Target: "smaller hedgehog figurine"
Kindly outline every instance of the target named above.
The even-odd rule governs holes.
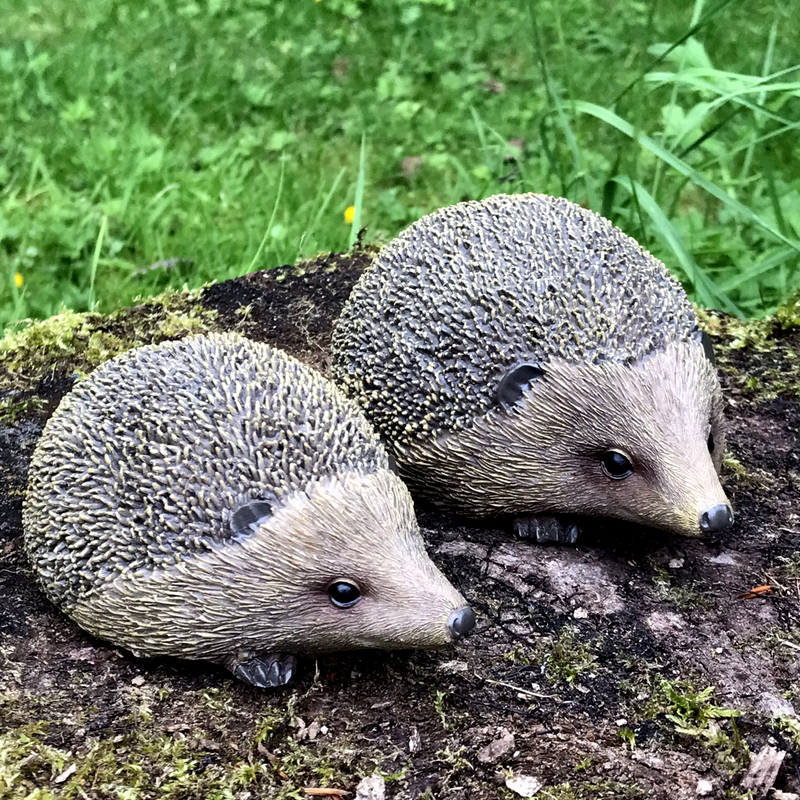
[[[576,541],[576,516],[602,516],[627,520],[689,536],[728,529],[734,518],[718,477],[724,446],[722,399],[708,338],[700,333],[695,315],[682,288],[661,263],[604,218],[563,199],[528,194],[461,203],[423,217],[382,250],[354,288],[333,335],[333,378],[359,405],[393,451],[412,492],[440,506],[475,518],[513,514],[518,532],[541,541]]]
[[[328,381],[278,350],[232,335],[208,335],[131,350],[100,367],[68,394],[47,424],[33,456],[23,514],[25,548],[45,595],[88,632],[142,656],[174,656],[222,663],[244,682],[263,687],[285,684],[296,668],[295,654],[358,648],[429,648],[447,645],[474,627],[474,612],[427,557],[407,489],[391,470],[388,456],[362,414]]]

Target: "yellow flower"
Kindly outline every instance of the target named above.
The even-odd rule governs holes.
[[[349,206],[344,213],[344,218],[346,223],[352,224],[355,216],[355,206]]]
[[[17,271],[14,276],[14,281],[17,288],[22,288],[24,281],[23,275]]]

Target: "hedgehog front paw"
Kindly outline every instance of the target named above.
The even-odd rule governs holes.
[[[514,529],[521,538],[533,539],[539,544],[551,543],[570,544],[575,544],[580,530],[577,523],[550,516],[517,517],[514,521]]]
[[[247,654],[235,654],[229,658],[226,665],[236,678],[248,684],[261,688],[270,688],[284,685],[289,682],[295,671],[297,662],[293,655],[278,653],[274,654],[264,654],[247,658]],[[247,660],[239,660],[242,656]]]

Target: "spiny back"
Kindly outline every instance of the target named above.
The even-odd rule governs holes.
[[[229,519],[238,506],[255,499],[278,500],[320,478],[350,469],[370,473],[389,465],[386,455],[362,414],[328,381],[282,352],[237,336],[212,334],[132,350],[101,366],[67,396],[47,424],[32,461],[24,513],[26,546],[48,597],[67,606],[96,585],[124,573],[173,565],[233,536]]]
[[[631,363],[673,341],[689,339],[697,322],[683,289],[659,261],[603,218],[564,199],[534,194],[496,196],[480,202],[464,202],[421,218],[386,247],[356,285],[333,334],[333,376],[386,438],[402,442],[420,435],[462,429],[473,418],[494,408],[496,385],[509,368],[523,361],[545,364],[552,359],[593,365],[606,361]]]

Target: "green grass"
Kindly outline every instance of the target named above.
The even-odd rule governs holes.
[[[797,65],[800,19],[790,4],[750,0],[645,3],[640,0],[319,0],[0,0],[0,327],[27,316],[46,317],[64,306],[105,311],[168,287],[195,286],[324,251],[345,249],[363,225],[368,239],[387,240],[422,214],[446,204],[501,192],[540,191],[567,197],[602,212],[669,264],[698,302],[751,316],[767,313],[800,286],[800,69]],[[356,205],[356,221],[346,223],[344,209]],[[522,154],[507,143],[524,136]]]

